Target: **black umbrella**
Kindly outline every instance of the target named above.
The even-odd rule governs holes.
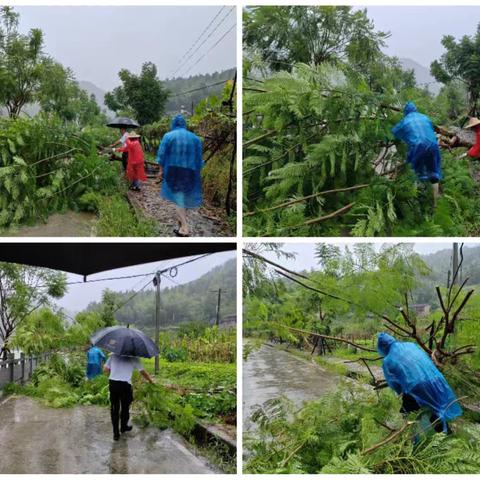
[[[91,338],[92,344],[107,350],[118,355],[150,358],[159,354],[159,350],[153,341],[141,331],[132,328],[117,326],[113,326],[102,329],[95,333]]]
[[[108,127],[117,128],[137,128],[141,126],[133,120],[127,117],[117,117],[112,121],[107,124]]]

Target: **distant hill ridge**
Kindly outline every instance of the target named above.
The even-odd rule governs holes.
[[[183,105],[190,112],[193,101],[193,107],[201,100],[207,96],[213,94],[220,95],[223,89],[223,84],[208,87],[208,85],[214,84],[232,79],[235,73],[235,68],[225,70],[209,74],[197,75],[186,78],[181,77],[169,79],[163,81],[164,85],[171,93],[171,95],[167,102],[166,109],[167,112],[175,112],[179,111]],[[107,92],[100,88],[90,81],[83,80],[78,82],[79,86],[90,95],[93,94],[97,103],[102,110],[108,110],[104,102],[105,95]],[[183,92],[190,92],[192,89],[197,91],[178,96],[176,95]]]
[[[404,70],[413,70],[415,74],[415,78],[417,83],[421,87],[427,87],[429,91],[436,95],[438,94],[440,90],[442,85],[438,82],[435,79],[430,73],[430,69],[413,60],[409,58],[399,58],[399,62]]]

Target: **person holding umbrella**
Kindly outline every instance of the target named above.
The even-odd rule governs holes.
[[[187,130],[186,121],[182,115],[178,115],[172,120],[171,131],[164,135],[157,153],[157,162],[160,167],[159,175],[163,177],[161,194],[164,199],[172,202],[176,205],[179,227],[173,231],[179,237],[189,237],[189,229],[187,219],[187,209],[200,207],[202,203],[202,189],[201,170],[205,164],[202,158],[202,142],[198,136]]]
[[[118,441],[121,434],[132,430],[132,426],[128,425],[130,415],[129,409],[133,400],[132,375],[136,369],[149,383],[154,384],[153,379],[144,369],[138,357],[151,358],[159,353],[158,349],[154,342],[141,331],[124,327],[115,326],[103,329],[95,333],[91,339],[93,345],[101,346],[112,353],[104,366],[105,373],[109,375],[109,386],[111,410],[111,418],[113,429],[113,441]]]
[[[132,430],[132,426],[128,425],[130,416],[129,409],[133,399],[133,392],[131,383],[134,370],[138,370],[143,377],[150,383],[153,384],[153,380],[148,373],[144,370],[140,360],[138,357],[121,356],[116,354],[111,354],[108,359],[104,367],[105,373],[109,375],[109,386],[111,409],[111,417],[113,428],[113,440],[118,441],[120,437],[120,433],[124,433]]]
[[[132,182],[129,189],[136,191],[140,191],[141,181],[146,181],[147,179],[144,168],[144,155],[140,140],[140,135],[133,131],[129,133],[124,148],[114,148],[113,151],[127,153],[128,157],[128,160],[126,172],[127,178]]]
[[[119,128],[121,135],[120,139],[108,146],[113,149],[119,145],[123,148],[126,146],[126,143],[129,136],[127,129],[130,128],[137,128],[139,127],[138,123],[131,119],[127,117],[117,117],[112,121],[107,124],[108,127],[115,128]],[[122,163],[124,171],[127,171],[128,161],[128,152],[122,152]]]

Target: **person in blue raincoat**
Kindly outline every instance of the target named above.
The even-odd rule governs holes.
[[[423,114],[418,112],[414,103],[410,101],[404,106],[404,118],[392,128],[392,133],[396,138],[405,142],[408,146],[407,162],[411,165],[419,180],[431,182],[433,190],[435,204],[439,195],[439,182],[442,178],[441,165],[441,156],[439,147],[433,124],[429,117]]]
[[[161,194],[164,199],[176,204],[179,223],[179,228],[173,230],[177,236],[189,236],[189,228],[187,220],[187,209],[201,207],[203,199],[202,191],[201,170],[204,165],[202,157],[202,142],[199,137],[187,130],[186,121],[182,115],[178,115],[172,120],[171,131],[164,135],[157,153],[157,162],[160,166],[160,175],[163,175]]]
[[[93,345],[92,344],[87,352],[87,366],[86,375],[88,380],[91,380],[102,373],[102,368],[107,358],[101,349]]]
[[[382,366],[386,382],[397,394],[402,395],[402,413],[407,413],[424,408],[431,412],[430,421],[435,431],[448,433],[448,422],[462,415],[462,410],[453,391],[441,373],[427,354],[416,343],[399,341],[387,333],[379,333],[378,338],[377,349],[380,355],[384,357]]]

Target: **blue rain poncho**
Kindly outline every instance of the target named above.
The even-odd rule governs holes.
[[[98,347],[92,346],[87,353],[87,368],[86,375],[89,380],[94,378],[102,373],[102,362],[106,362],[106,356]]]
[[[171,131],[164,135],[157,154],[157,162],[163,169],[163,178],[161,194],[164,199],[171,201],[180,207],[187,208],[193,208],[200,207],[202,203],[202,191],[201,170],[204,164],[202,157],[202,143],[199,137],[186,129],[186,122],[182,115],[178,115],[172,120]]]
[[[437,182],[442,178],[441,165],[441,157],[439,148],[433,125],[429,117],[418,112],[414,102],[409,102],[405,105],[404,112],[404,118],[392,128],[392,132],[395,137],[407,143],[408,147],[407,163],[410,163],[418,178],[423,181]]]
[[[426,353],[415,343],[398,341],[387,333],[379,333],[377,348],[380,355],[384,356],[382,368],[384,373],[385,379],[390,387],[399,394],[408,394],[413,397],[420,406],[428,408],[442,421],[443,431],[447,434],[447,422],[462,415],[462,410],[458,403],[456,396],[443,376]]]

